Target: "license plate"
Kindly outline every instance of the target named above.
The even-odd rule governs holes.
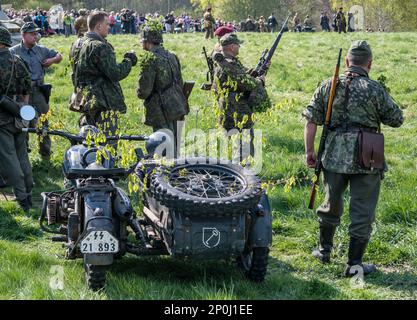
[[[81,242],[81,253],[117,253],[119,250],[119,243],[117,239],[111,234],[107,231],[93,231],[88,234]]]

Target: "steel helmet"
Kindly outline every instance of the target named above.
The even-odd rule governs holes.
[[[9,31],[5,28],[0,26],[0,43],[6,45],[6,46],[11,47],[12,45],[11,35]]]

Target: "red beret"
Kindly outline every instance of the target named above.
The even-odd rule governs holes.
[[[235,30],[231,27],[223,26],[218,28],[217,28],[215,32],[214,33],[218,38],[219,36],[219,38],[228,33],[231,33]]]

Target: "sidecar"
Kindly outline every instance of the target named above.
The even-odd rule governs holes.
[[[239,266],[243,268],[250,279],[256,281],[263,281],[266,273],[269,248],[272,243],[272,217],[268,197],[262,189],[259,178],[248,170],[240,166],[216,159],[202,158],[177,159],[172,166],[158,166],[146,174],[142,172],[143,164],[137,171],[140,178],[146,177],[146,187],[143,193],[143,223],[146,237],[154,245],[164,246],[169,254],[175,258],[199,260],[236,260]]]

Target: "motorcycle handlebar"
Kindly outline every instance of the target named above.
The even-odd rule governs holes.
[[[56,130],[44,130],[33,128],[23,128],[22,131],[30,133],[44,134],[61,136],[62,137],[66,138],[72,142],[82,142],[86,139],[85,138],[81,136],[67,133],[62,131]],[[110,136],[106,137],[106,140],[109,141],[125,140],[132,141],[144,141],[148,140],[148,137],[143,135],[122,135],[120,136]],[[94,140],[93,137],[92,140]]]

